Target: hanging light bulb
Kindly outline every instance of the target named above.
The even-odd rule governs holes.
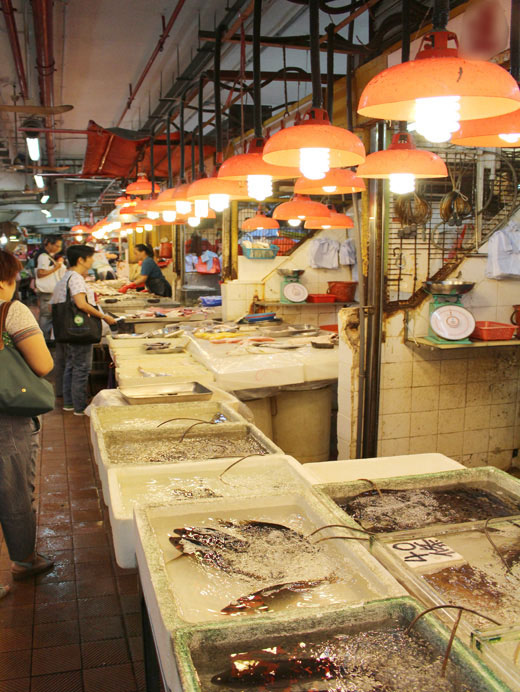
[[[191,202],[184,200],[179,200],[175,202],[176,209],[178,213],[183,214],[187,214],[191,212]]]
[[[142,226],[137,226],[135,230],[136,230],[136,232],[140,234],[143,233],[144,229]]]
[[[273,191],[272,182],[272,176],[268,175],[255,175],[247,175],[247,187],[249,196],[258,201],[262,201],[271,196]]]
[[[194,213],[195,217],[204,218],[208,217],[209,211],[209,204],[208,200],[204,199],[199,199],[194,201]]]
[[[79,234],[75,236],[76,241],[81,242],[82,239],[82,235]]]
[[[460,126],[460,96],[444,96],[442,97],[418,98],[415,102],[415,127],[416,131],[429,141],[435,143],[440,143],[449,141],[452,134],[458,130]]]
[[[307,195],[338,194],[351,194],[357,192],[361,192],[366,189],[364,181],[360,178],[350,169],[333,168],[327,173],[324,178],[317,180],[310,180],[303,176],[297,180],[294,187],[294,193]]]
[[[324,178],[330,167],[330,149],[326,148],[301,148],[299,166],[301,173],[307,178],[311,180],[318,180]]]
[[[147,213],[147,217],[152,220],[156,220],[160,217],[160,213],[156,211],[148,211]]]
[[[188,218],[188,225],[193,228],[198,226],[199,225],[201,220],[200,217],[196,216],[191,216],[189,217]]]
[[[461,122],[459,131],[454,134],[452,140],[453,143],[460,146],[500,148],[509,147],[516,147],[520,145],[520,109],[513,112],[492,118],[486,118],[475,120],[466,120]]]
[[[501,139],[505,142],[513,144],[518,142],[520,139],[520,133],[503,133],[498,135],[500,139]]]
[[[323,191],[328,194],[332,194],[337,191],[337,186],[333,185],[329,186],[322,186]]]
[[[386,69],[372,78],[362,92],[357,112],[368,118],[416,122],[416,130],[432,142],[447,141],[458,128],[459,121],[481,120],[514,112],[520,106],[520,92],[516,80],[504,69],[498,65],[481,60],[471,60],[459,57],[457,48],[448,47],[449,40],[457,42],[456,34],[443,29],[437,29],[424,36],[420,49],[415,59]],[[445,25],[445,18],[440,23]]]
[[[396,194],[404,194],[413,192],[415,189],[415,177],[413,174],[403,173],[389,174],[389,183],[390,191]]]
[[[172,223],[175,222],[177,216],[177,212],[173,211],[163,211],[162,213],[162,217],[164,221],[168,223]]]
[[[360,178],[389,179],[391,191],[396,194],[405,194],[414,191],[416,178],[435,178],[446,177],[448,173],[445,163],[440,157],[432,152],[416,149],[412,135],[407,132],[397,132],[392,138],[391,144],[387,150],[375,152],[369,155],[364,163],[358,167],[357,174]]]
[[[288,222],[291,227],[296,227],[300,226],[302,220],[298,218],[293,218],[295,219],[289,219]]]
[[[226,194],[217,193],[213,193],[209,195],[209,206],[216,212],[221,212],[229,207],[230,199],[230,195]]]
[[[154,226],[151,224],[144,224],[144,230],[147,231],[152,231]]]

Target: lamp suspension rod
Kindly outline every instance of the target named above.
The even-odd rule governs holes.
[[[310,43],[311,70],[312,82],[312,108],[322,108],[321,76],[320,55],[319,14],[319,0],[309,0]]]
[[[219,25],[216,30],[216,36],[214,58],[214,91],[215,113],[216,148],[216,154],[217,168],[222,162],[223,143],[222,136],[221,99],[220,77],[221,57],[222,29]]]
[[[434,0],[433,14],[432,21],[433,27],[433,31],[442,31],[446,30],[447,24],[449,19],[450,7],[450,0]]]
[[[520,81],[520,0],[512,0],[511,5],[510,39],[510,72],[514,79],[518,82]]]
[[[256,138],[262,138],[262,119],[261,96],[261,63],[260,42],[261,28],[262,6],[262,0],[254,0],[253,29],[253,84],[254,134]]]
[[[335,37],[334,24],[332,23],[326,27],[327,37],[327,108],[329,119],[332,123],[333,117],[334,89],[334,41]]]
[[[404,63],[409,61],[410,57],[410,0],[402,0],[402,9],[401,13],[402,31],[401,62]],[[401,121],[399,124],[399,132],[407,132],[407,125],[406,121]]]
[[[186,183],[185,174],[185,144],[184,121],[185,92],[181,97],[180,110],[180,175],[180,183]]]
[[[198,105],[198,135],[199,157],[199,177],[204,177],[205,175],[204,152],[203,133],[203,98],[204,78],[205,80],[204,74],[201,74],[199,78]]]

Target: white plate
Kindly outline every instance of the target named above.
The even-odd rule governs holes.
[[[472,333],[475,328],[475,320],[473,316],[469,311],[462,307],[457,305],[444,305],[433,312],[430,317],[430,323],[433,330],[438,336],[448,340],[457,340],[466,338]]]
[[[283,289],[283,293],[284,297],[292,302],[299,303],[305,301],[308,295],[308,290],[301,283],[293,282],[285,285]]]

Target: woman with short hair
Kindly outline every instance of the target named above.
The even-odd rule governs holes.
[[[163,275],[161,270],[155,262],[153,248],[147,244],[137,244],[134,249],[134,253],[137,261],[141,262],[141,267],[140,276],[133,282],[119,289],[119,292],[124,293],[131,288],[136,288],[144,286],[153,294],[163,297],[172,297],[172,288]]]

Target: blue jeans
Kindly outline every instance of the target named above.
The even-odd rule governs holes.
[[[34,550],[36,535],[36,521],[33,501],[35,466],[39,448],[39,437],[35,430],[33,419],[24,417],[14,417],[0,414],[0,523],[11,560],[22,561],[26,560]]]
[[[65,407],[73,406],[75,412],[83,412],[87,405],[87,388],[88,378],[92,365],[92,360],[93,348],[92,344],[66,344],[65,353],[65,366],[63,376],[63,402]]]
[[[39,325],[47,342],[51,341],[52,323],[52,315],[50,301],[52,297],[52,293],[46,293],[38,292],[39,302]]]

